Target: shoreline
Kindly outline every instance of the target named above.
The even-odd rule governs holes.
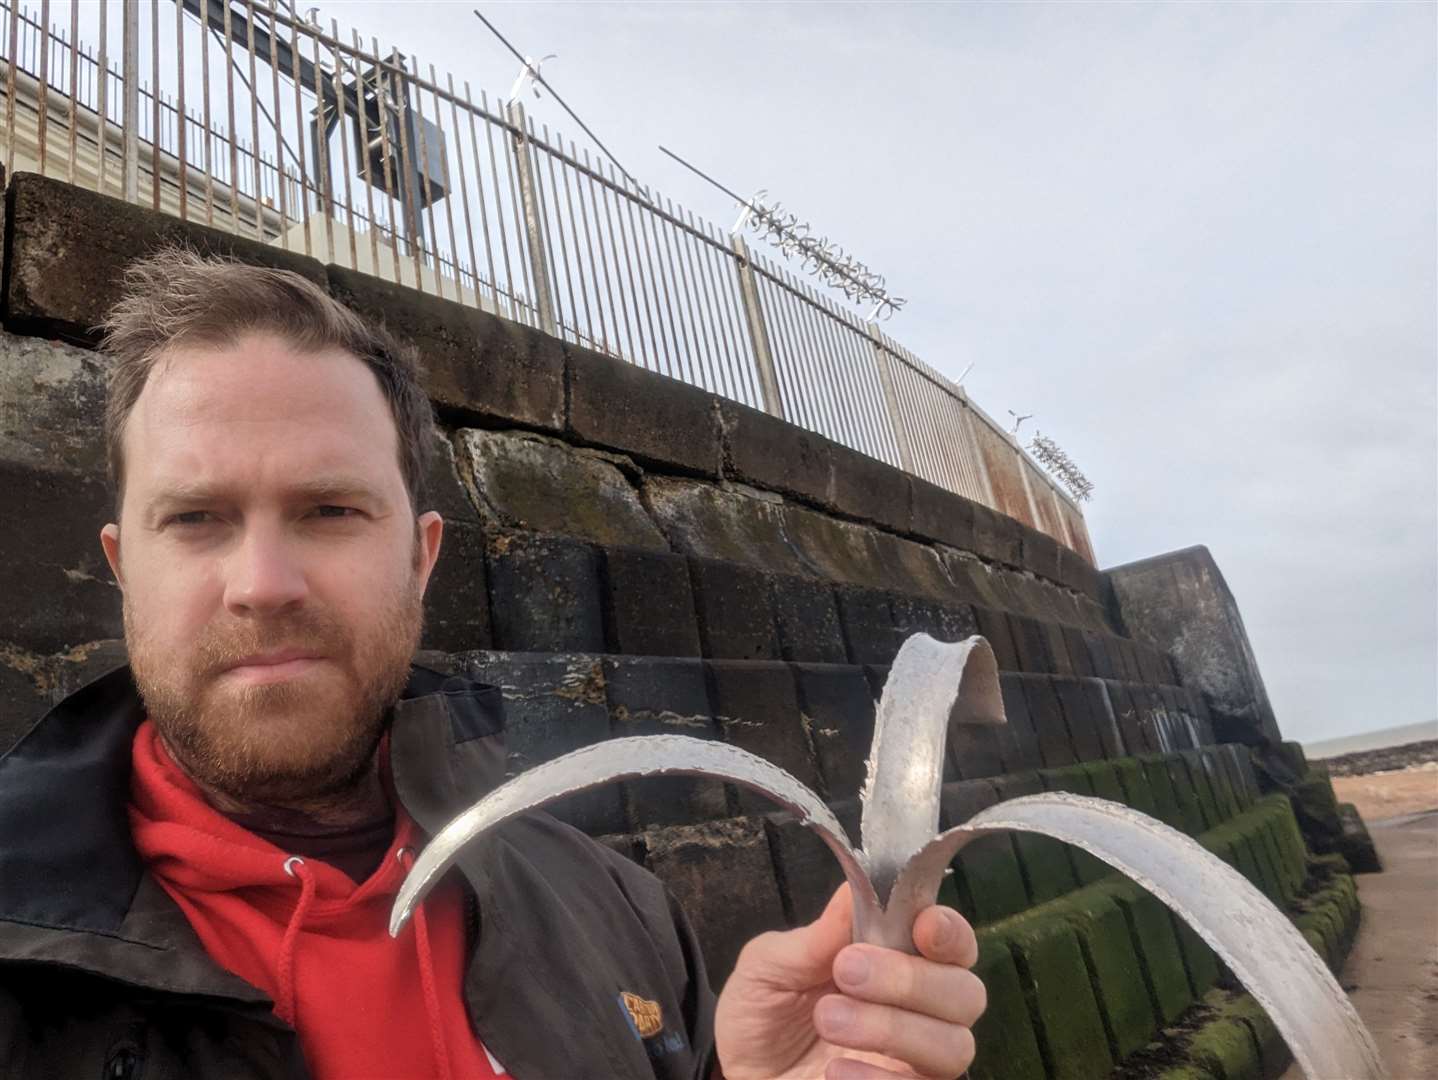
[[[1429,739],[1385,748],[1352,752],[1325,758],[1311,758],[1312,762],[1326,767],[1332,777],[1351,777],[1402,771],[1409,768],[1431,762],[1438,762],[1438,739]]]

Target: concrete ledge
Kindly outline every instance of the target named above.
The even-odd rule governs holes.
[[[3,319],[11,332],[39,334],[93,346],[99,337],[95,329],[120,295],[124,268],[138,256],[170,244],[184,244],[202,252],[232,256],[248,263],[293,271],[324,288],[328,284],[324,268],[317,260],[174,217],[35,174],[19,172],[10,178],[6,193],[8,248],[4,279]]]

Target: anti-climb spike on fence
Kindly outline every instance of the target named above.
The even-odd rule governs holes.
[[[1105,800],[1052,792],[994,804],[957,827],[938,835],[943,753],[949,724],[1005,722],[994,654],[981,636],[950,645],[917,633],[900,648],[881,698],[862,801],[862,849],[853,848],[842,826],[819,797],[788,773],[739,747],[680,735],[611,739],[540,765],[500,786],[446,826],[425,849],[403,884],[391,913],[390,933],[397,936],[423,897],[469,842],[497,824],[558,798],[618,780],[669,774],[695,775],[726,780],[768,796],[814,830],[833,852],[854,894],[854,939],[913,952],[912,929],[917,913],[934,902],[943,875],[960,849],[973,840],[1001,829],[1038,833],[1084,849],[1132,878],[1189,923],[1266,1009],[1307,1077],[1384,1080],[1386,1074],[1371,1037],[1338,983],[1288,919],[1239,873],[1188,837],[1133,809]]]

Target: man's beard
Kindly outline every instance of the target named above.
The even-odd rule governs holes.
[[[126,598],[124,609],[125,634],[132,672],[146,709],[167,749],[188,776],[209,792],[221,794],[244,806],[300,807],[335,799],[358,785],[369,773],[392,706],[404,691],[423,622],[422,595],[415,581],[393,594],[377,619],[356,633],[319,609],[304,610],[265,621],[247,621],[209,627],[185,656],[168,653],[146,634]],[[221,674],[246,656],[286,647],[299,647],[326,657],[317,669],[278,683],[246,685]]]

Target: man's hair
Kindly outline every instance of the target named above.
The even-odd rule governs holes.
[[[124,294],[104,317],[102,350],[111,360],[104,424],[110,484],[118,517],[125,479],[122,435],[128,418],[157,362],[173,349],[188,346],[225,346],[250,331],[271,332],[306,354],[338,347],[356,357],[373,373],[390,408],[398,434],[399,464],[413,509],[419,513],[425,498],[425,481],[434,450],[435,424],[431,405],[420,383],[416,356],[384,330],[365,321],[306,278],[290,271],[245,264],[230,258],[201,254],[183,247],[165,247],[134,262],[126,269]]]

